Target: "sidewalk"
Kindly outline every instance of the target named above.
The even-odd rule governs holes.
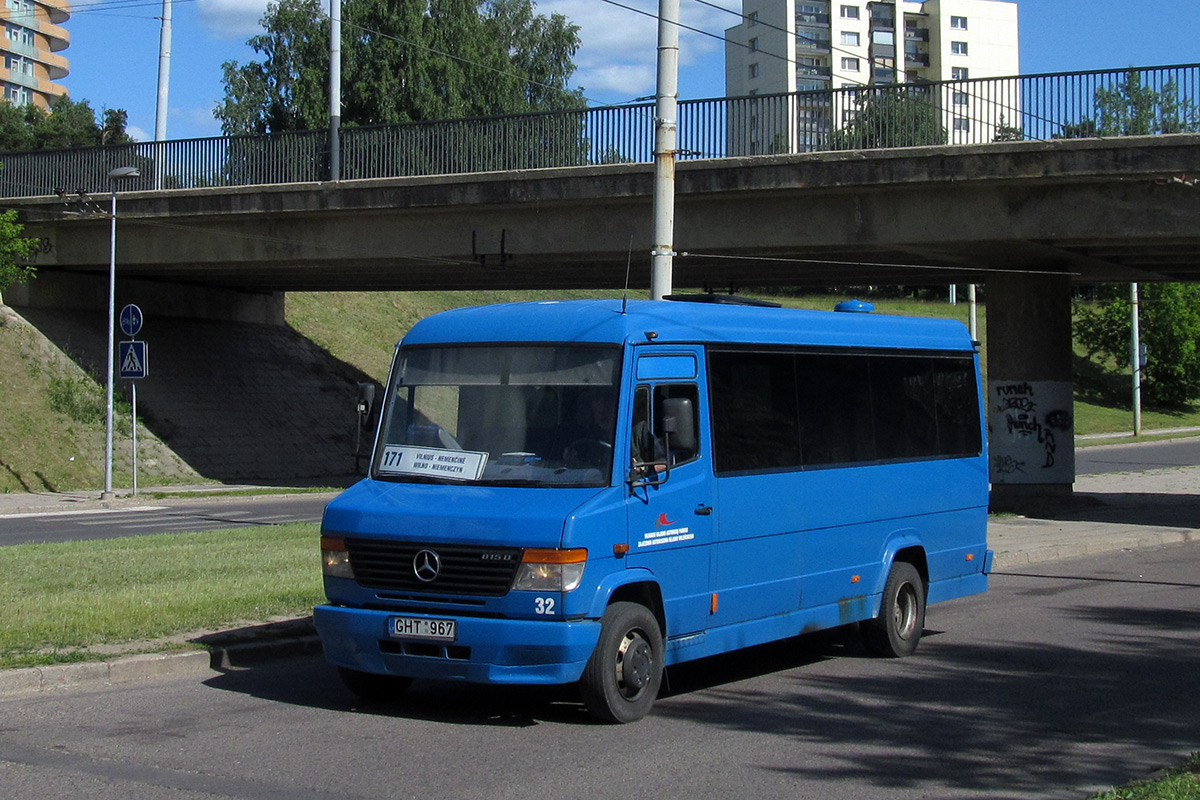
[[[265,495],[279,495],[294,491],[310,491],[306,487],[266,486],[247,484],[215,484],[140,487],[137,497],[133,496],[128,488],[115,488],[115,498],[101,501],[99,490],[60,492],[45,492],[0,494],[0,517],[22,514],[65,514],[110,508],[117,509],[184,501],[193,496],[252,495],[258,493]]]
[[[995,552],[994,569],[999,572],[1030,564],[1062,560],[1128,549],[1200,540],[1200,465],[1133,472],[1088,475],[1077,477],[1074,496],[1060,507],[1036,515],[994,515],[989,522],[988,545]]]
[[[988,542],[994,553],[994,572],[1018,571],[1024,566],[1116,551],[1200,540],[1200,465],[1130,472],[1080,476],[1076,481],[1074,497],[1037,515],[993,515],[989,521]],[[129,656],[106,662],[90,662],[14,670],[0,670],[0,697],[85,684],[103,685],[163,676],[208,675],[214,669],[228,669],[269,659],[320,652],[309,617],[202,637],[209,651]],[[97,491],[48,494],[0,495],[0,516],[40,513],[66,513],[172,502],[151,497],[156,492],[244,492],[256,486],[198,486],[143,490],[140,497],[121,496],[109,501],[99,501]]]

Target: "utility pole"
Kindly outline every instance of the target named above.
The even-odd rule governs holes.
[[[660,300],[672,292],[674,206],[675,202],[675,163],[677,148],[677,123],[679,22],[680,0],[659,0],[657,82],[655,121],[655,177],[653,201],[653,241],[651,271],[651,299]]]
[[[341,0],[330,0],[330,82],[329,86],[330,106],[330,121],[328,141],[330,153],[329,160],[331,181],[340,181],[340,118],[341,96]]]
[[[155,141],[160,142],[166,140],[170,65],[172,30],[172,18],[173,0],[163,0],[162,7],[156,113],[155,132]]]

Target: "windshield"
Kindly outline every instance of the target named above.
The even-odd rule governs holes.
[[[389,395],[373,475],[382,479],[426,482],[469,482],[496,485],[549,486],[608,486],[612,469],[620,352],[615,346],[528,345],[401,348]]]

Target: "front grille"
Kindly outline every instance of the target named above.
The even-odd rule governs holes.
[[[365,588],[423,594],[456,594],[498,597],[508,593],[522,556],[522,548],[507,548],[419,543],[361,539],[345,539],[356,581]],[[431,580],[420,580],[414,565],[417,558],[425,550],[437,558],[422,557],[421,564],[429,575],[429,563],[436,560],[441,568]]]

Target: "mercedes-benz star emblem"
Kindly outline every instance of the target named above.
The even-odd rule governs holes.
[[[430,582],[436,579],[440,572],[441,565],[439,556],[436,552],[426,549],[422,549],[414,556],[413,563],[413,569],[416,576],[421,582]]]

